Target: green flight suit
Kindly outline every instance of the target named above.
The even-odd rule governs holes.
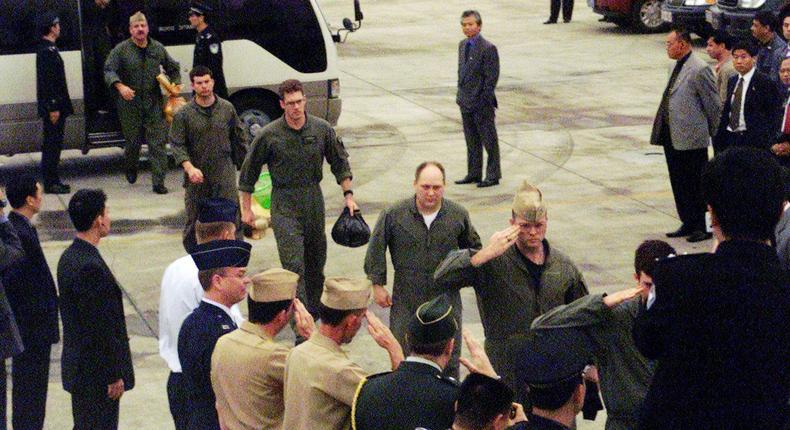
[[[558,306],[535,320],[531,324],[532,330],[547,330],[574,327],[585,333],[595,347],[593,351],[596,364],[599,368],[601,389],[607,412],[606,430],[625,430],[637,428],[639,411],[648,391],[655,369],[655,363],[646,359],[638,350],[632,336],[632,330],[640,305],[640,298],[635,298],[610,308],[603,303],[604,294],[597,294],[583,297],[567,305]]]
[[[223,198],[238,203],[238,195],[236,179],[236,171],[231,155],[231,142],[237,142],[246,146],[246,137],[235,109],[229,101],[216,97],[215,103],[209,107],[202,107],[193,100],[177,112],[172,123],[169,134],[173,154],[176,164],[181,166],[186,160],[202,171],[205,181],[201,184],[191,184],[185,172],[184,176],[186,220],[183,237],[183,244],[188,253],[196,246],[195,230],[199,204],[202,199],[216,197]],[[239,227],[240,211],[237,220],[237,239],[243,238]]]
[[[113,91],[116,97],[118,114],[123,135],[126,140],[125,151],[126,169],[136,171],[139,159],[140,147],[144,141],[148,146],[153,186],[163,185],[167,168],[166,140],[167,126],[163,113],[164,99],[156,76],[160,74],[160,66],[164,68],[166,74],[173,83],[180,83],[179,63],[172,58],[161,43],[150,38],[146,48],[140,48],[130,39],[122,41],[112,49],[105,62],[104,69],[105,84],[113,90],[115,82],[120,82],[135,91],[135,97],[129,101],[124,100],[117,91]]]
[[[316,315],[323,287],[327,245],[325,230],[325,206],[320,184],[323,177],[323,159],[327,160],[338,184],[352,175],[346,150],[330,124],[325,120],[306,114],[306,122],[300,130],[292,129],[282,116],[261,129],[254,139],[242,167],[239,182],[239,191],[252,193],[261,171],[262,166],[266,164],[272,180],[271,210],[272,224],[282,267],[299,275],[297,294],[311,314]]]
[[[458,289],[448,292],[437,287],[433,279],[433,272],[450,251],[469,248],[478,249],[482,246],[479,236],[471,223],[467,209],[445,198],[436,217],[428,228],[416,205],[415,198],[411,196],[384,210],[379,217],[369,242],[363,269],[373,284],[385,286],[387,282],[386,250],[389,249],[395,271],[392,298],[393,303],[390,314],[390,328],[408,356],[409,348],[406,338],[409,322],[420,305],[446,292],[453,309],[453,315],[459,327],[452,357],[444,373],[458,379],[461,342],[462,303]]]
[[[471,266],[471,258],[476,250],[460,250],[451,252],[437,269],[434,276],[437,284],[445,288],[460,288],[471,285],[476,291],[478,308],[485,335],[485,349],[496,371],[511,388],[518,393],[524,392],[517,382],[517,373],[521,352],[526,345],[530,331],[530,324],[538,316],[557,306],[569,303],[589,293],[582,275],[570,259],[560,252],[549,247],[548,241],[543,240],[546,253],[544,266],[539,285],[535,284],[524,257],[515,245],[511,247],[503,254],[478,267]]]

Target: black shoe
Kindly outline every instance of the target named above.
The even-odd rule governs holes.
[[[563,19],[563,22],[566,23],[570,23],[571,21],[571,19]]]
[[[152,188],[153,192],[157,194],[163,195],[168,193],[169,192],[167,188],[162,184],[158,184],[160,185],[154,185]]]
[[[455,183],[460,185],[467,184],[478,183],[482,180],[480,178],[476,178],[467,176],[460,180],[456,180]]]
[[[133,184],[136,182],[137,178],[137,170],[135,169],[127,169],[125,172],[125,176],[129,184]]]
[[[499,184],[499,180],[497,179],[487,179],[477,184],[477,188],[482,188],[494,186]]]
[[[666,237],[671,238],[676,238],[681,237],[688,236],[695,232],[695,230],[684,225],[683,224],[680,228],[675,231],[667,233],[666,232]]]
[[[543,23],[544,25],[547,24],[555,24],[558,22],[555,20],[548,20]]]
[[[71,190],[69,186],[64,184],[56,183],[58,184],[53,184],[45,186],[44,190],[46,194],[68,194]]]
[[[697,230],[698,231],[694,231],[690,236],[686,238],[686,241],[692,243],[704,241],[712,238],[712,233],[708,233],[703,231]]]

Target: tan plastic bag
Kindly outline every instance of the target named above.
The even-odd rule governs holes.
[[[176,112],[185,105],[188,103],[184,98],[180,96],[180,85],[178,85],[171,83],[166,75],[162,73],[157,76],[157,80],[167,93],[168,95],[168,99],[163,109],[166,120],[171,125]]]

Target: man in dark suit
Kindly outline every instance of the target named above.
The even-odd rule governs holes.
[[[178,354],[182,369],[183,379],[188,392],[189,430],[220,430],[216,405],[216,400],[211,381],[211,358],[218,338],[238,328],[231,316],[230,307],[246,299],[247,287],[253,282],[246,275],[246,267],[249,261],[251,245],[240,240],[219,240],[197,245],[191,255],[199,270],[198,275],[204,294],[200,304],[184,321],[178,334]]]
[[[775,83],[755,68],[756,48],[750,41],[739,41],[733,44],[732,55],[733,63],[738,75],[731,78],[728,85],[727,97],[722,110],[718,130],[713,143],[717,154],[731,146],[749,146],[766,150],[770,149],[774,142],[779,128],[779,108],[782,102]]]
[[[455,402],[458,392],[458,385],[454,379],[442,376],[443,369],[448,365],[454,349],[455,335],[458,329],[453,313],[453,307],[445,296],[440,296],[419,306],[408,325],[408,338],[411,345],[411,353],[395,371],[370,376],[364,379],[357,390],[353,405],[352,427],[357,430],[392,430],[420,428],[435,429],[446,429],[452,426]]]
[[[651,135],[651,145],[663,146],[677,212],[682,224],[678,230],[666,234],[670,237],[681,237],[688,236],[687,241],[694,242],[710,239],[710,235],[705,232],[705,207],[702,201],[699,186],[701,172],[707,160],[707,148],[718,122],[720,102],[711,68],[692,52],[690,34],[686,29],[675,28],[666,37],[666,48],[668,57],[676,61],[656,115]]]
[[[663,260],[655,269],[653,286],[637,317],[633,333],[636,345],[646,358],[658,360],[653,381],[644,403],[639,428],[649,430],[741,428],[758,429],[785,429],[790,422],[788,403],[790,395],[790,334],[786,324],[790,319],[790,279],[781,267],[775,251],[769,244],[781,214],[784,197],[781,168],[767,151],[736,146],[717,156],[705,167],[702,184],[703,194],[711,214],[714,235],[720,243],[715,253],[680,256]]]
[[[3,280],[10,305],[14,313],[25,350],[13,358],[12,376],[13,384],[13,429],[39,430],[43,428],[46,406],[51,346],[59,341],[57,294],[55,283],[41,247],[36,229],[31,223],[31,218],[41,210],[43,187],[31,175],[12,178],[5,189],[13,211],[7,216],[19,236],[24,252],[24,258],[3,274]],[[0,396],[0,403],[5,404],[5,390]],[[0,370],[0,377],[5,380],[5,367]]]
[[[463,11],[461,18],[462,29],[466,38],[459,43],[458,68],[458,83],[456,103],[460,106],[467,149],[467,176],[455,184],[464,184],[477,183],[477,187],[487,187],[497,185],[501,176],[498,140],[495,124],[495,110],[498,106],[495,91],[499,75],[499,58],[496,46],[485,39],[480,34],[482,22],[480,14],[474,10]],[[484,181],[482,175],[483,147],[488,155],[486,175]]]
[[[60,35],[61,29],[59,19],[54,13],[46,13],[37,19],[36,26],[41,39],[36,56],[36,66],[38,113],[42,119],[44,136],[42,150],[41,168],[45,191],[54,194],[64,194],[70,192],[70,187],[62,183],[57,171],[64,138],[64,132],[66,119],[73,111],[72,105],[68,91],[63,61],[56,46],[56,42]]]
[[[62,379],[64,389],[71,394],[74,429],[118,429],[119,401],[124,392],[132,389],[135,382],[129,342],[124,314],[122,290],[97,249],[100,241],[109,234],[111,221],[104,191],[97,189],[83,189],[74,194],[69,202],[68,213],[77,232],[75,240],[64,252],[59,261],[57,272],[57,278],[60,291],[60,303],[63,326]]]

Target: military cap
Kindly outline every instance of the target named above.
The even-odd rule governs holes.
[[[252,301],[263,303],[291,300],[295,297],[297,284],[299,279],[299,275],[290,271],[279,268],[273,268],[257,274],[251,278],[253,284],[248,296]]]
[[[49,33],[50,28],[60,22],[59,18],[55,12],[45,12],[37,17],[35,21],[35,27],[39,35],[45,35]]]
[[[457,330],[457,325],[452,313],[453,308],[445,296],[442,295],[420,305],[408,325],[408,335],[411,343],[422,344],[431,344],[443,341],[448,340],[454,337]]]
[[[573,328],[541,330],[530,339],[520,358],[523,364],[521,377],[528,385],[538,387],[547,387],[567,381],[575,377],[580,377],[583,370],[590,361],[592,348],[587,337],[577,329]]]
[[[537,188],[533,186],[525,180],[515,195],[512,206],[512,210],[515,215],[522,217],[529,222],[536,222],[546,216],[547,210],[543,200],[541,191]]]
[[[211,12],[212,12],[212,8],[200,2],[192,2],[190,6],[189,13],[192,14],[202,15],[203,16]]]
[[[335,277],[326,279],[320,300],[323,305],[329,308],[337,310],[351,310],[367,308],[371,294],[371,284],[369,280],[365,279],[355,279],[340,277]]]
[[[217,240],[197,245],[191,255],[199,271],[218,268],[229,267],[246,267],[249,261],[250,256],[251,244],[245,242],[240,240]]]
[[[198,211],[198,221],[202,223],[219,222],[228,222],[235,223],[237,219],[238,205],[234,202],[230,200],[222,198],[209,198],[201,201]]]

